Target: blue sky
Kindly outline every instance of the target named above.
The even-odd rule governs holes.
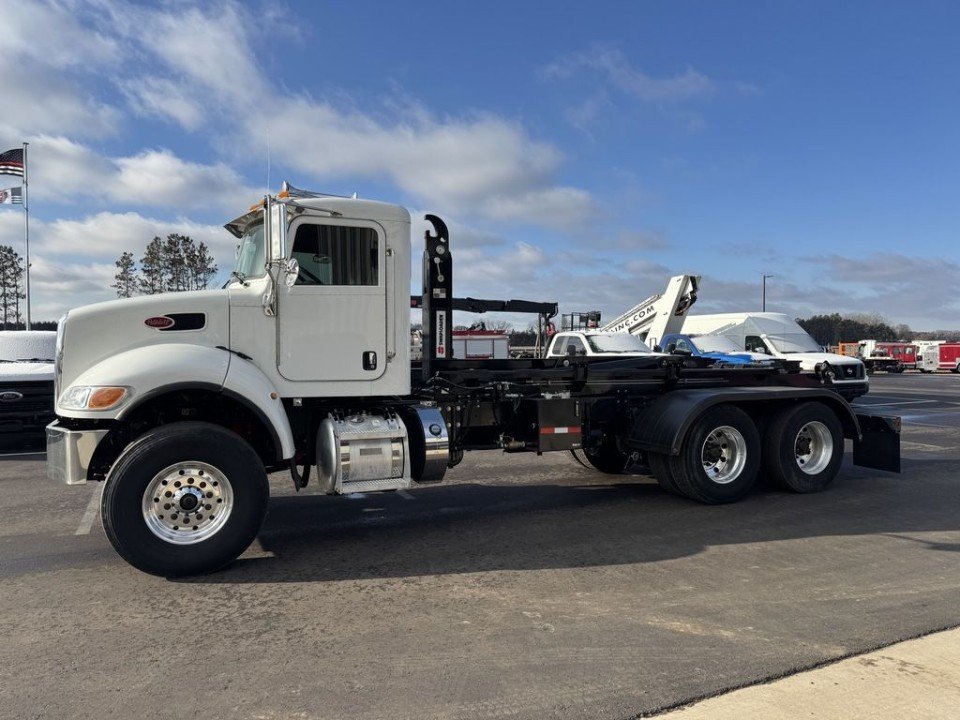
[[[391,201],[446,217],[453,227],[458,294],[560,300],[565,310],[600,309],[609,317],[662,288],[671,273],[704,274],[698,311],[758,309],[761,272],[771,273],[767,308],[802,316],[815,312],[877,312],[918,329],[959,328],[957,243],[960,100],[957,89],[959,5],[948,3],[517,3],[120,3],[113,0],[49,3],[0,1],[9,26],[0,42],[0,62],[22,70],[0,76],[0,145],[31,141],[35,318],[54,317],[68,306],[110,297],[114,258],[124,249],[139,251],[154,234],[183,231],[211,243],[223,269],[232,265],[232,239],[218,226],[247,207],[265,187],[267,137],[271,148],[271,186],[286,178],[297,185]],[[0,209],[0,242],[18,246],[23,241],[18,209]]]

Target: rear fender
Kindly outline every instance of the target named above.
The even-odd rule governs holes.
[[[624,443],[633,449],[670,455],[679,455],[685,437],[694,421],[710,408],[722,404],[736,405],[755,415],[759,412],[762,416],[788,405],[808,401],[820,402],[833,409],[841,423],[845,437],[854,440],[854,464],[872,468],[900,472],[899,418],[880,416],[858,415],[849,404],[832,391],[818,388],[762,387],[756,388],[695,389],[673,391],[661,396],[636,416],[631,433]],[[866,427],[866,433],[861,426],[862,422]]]
[[[775,407],[780,407],[786,404],[812,400],[820,401],[834,409],[843,426],[845,437],[859,438],[861,434],[857,417],[849,405],[833,392],[825,389],[781,387],[750,388],[744,387],[676,390],[663,395],[641,411],[635,420],[632,432],[627,444],[636,449],[664,454],[675,455],[679,454],[683,440],[694,421],[710,408],[720,404],[731,404],[743,407],[747,412],[759,410],[766,412]]]

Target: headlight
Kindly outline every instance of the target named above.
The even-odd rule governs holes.
[[[116,386],[73,386],[67,390],[59,400],[59,406],[65,409],[82,410],[106,410],[114,407],[121,403],[129,395],[128,388]]]

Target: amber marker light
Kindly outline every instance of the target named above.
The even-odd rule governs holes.
[[[124,399],[127,393],[126,388],[120,387],[102,387],[94,390],[91,394],[86,407],[93,410],[107,409],[114,406]]]

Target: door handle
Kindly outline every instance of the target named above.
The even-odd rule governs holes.
[[[369,371],[376,370],[377,366],[377,353],[374,351],[365,351],[362,356],[363,362],[363,369]]]

